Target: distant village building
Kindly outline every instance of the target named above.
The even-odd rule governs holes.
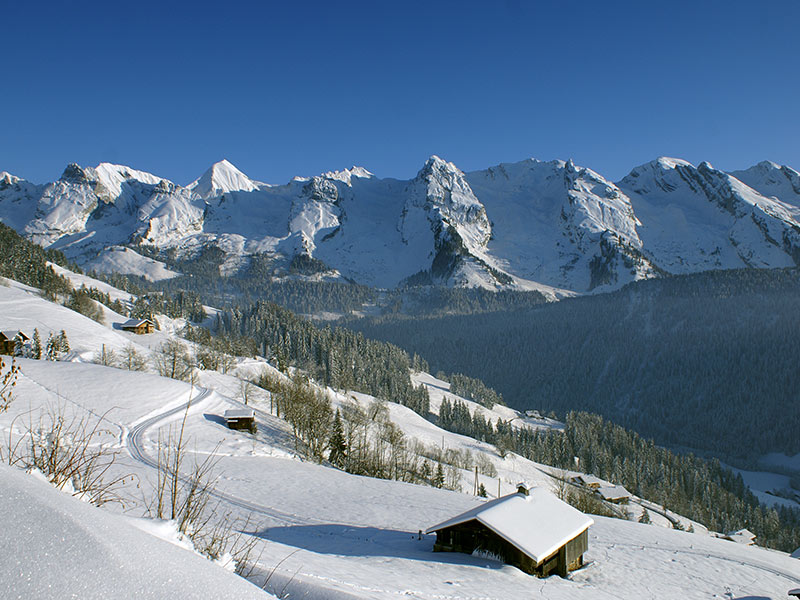
[[[14,355],[18,343],[23,344],[27,343],[30,338],[21,331],[17,330],[9,330],[5,331],[0,331],[0,354],[9,355]]]
[[[542,419],[544,418],[538,410],[525,410],[525,415],[530,418],[538,419]]]
[[[611,483],[594,476],[585,474],[575,474],[569,479],[573,484],[591,489],[592,490],[597,490],[603,487],[614,487]]]
[[[553,573],[564,576],[571,570],[579,568],[583,565],[583,555],[588,548],[588,529],[595,521],[542,488],[529,489],[525,484],[519,484],[517,492],[488,502],[428,529],[426,533],[436,532],[434,551],[462,552],[471,554],[477,550],[499,557],[506,563],[517,567],[527,573],[541,577],[545,577]]]
[[[227,427],[231,429],[241,430],[243,429],[248,430],[252,433],[256,433],[257,429],[255,418],[255,411],[252,409],[230,409],[225,411],[224,416]]]
[[[615,485],[611,486],[602,486],[596,489],[596,494],[600,496],[604,500],[616,504],[626,504],[630,501],[631,495],[626,488],[620,485]]]
[[[121,329],[138,334],[146,334],[153,333],[155,329],[154,323],[149,319],[130,319],[121,325]]]
[[[727,533],[721,536],[724,539],[746,545],[754,545],[755,543],[756,535],[747,529],[741,529],[739,530]]]

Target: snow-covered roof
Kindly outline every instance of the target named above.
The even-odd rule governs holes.
[[[586,486],[592,486],[609,487],[612,485],[610,483],[597,477],[593,475],[579,473],[573,478],[578,480]]]
[[[152,325],[152,321],[148,319],[130,319],[121,325],[124,328],[133,328],[141,326],[151,322]]]
[[[618,485],[612,486],[602,486],[596,490],[605,500],[611,501],[618,500],[632,497],[630,493],[624,486]]]
[[[740,529],[740,530],[729,532],[722,536],[725,539],[739,543],[744,544],[753,545],[756,538],[756,535],[752,532],[746,529]]]
[[[255,416],[255,411],[252,409],[230,409],[225,411],[224,415],[225,419],[231,419],[254,418]]]
[[[551,555],[566,543],[580,534],[593,524],[593,520],[576,509],[562,501],[544,488],[532,488],[528,495],[516,493],[490,501],[428,529],[428,533],[475,520],[481,523],[532,558],[537,564]]]
[[[12,340],[19,336],[25,339],[29,337],[22,332],[18,330],[6,330],[4,331],[0,331],[0,334],[4,336],[4,338],[8,340]]]

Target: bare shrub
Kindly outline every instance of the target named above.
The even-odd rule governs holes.
[[[12,357],[10,365],[6,364],[0,356],[0,413],[5,412],[9,407],[13,399],[13,390],[16,384],[20,369]]]
[[[29,420],[25,432],[15,440],[13,436],[14,425],[17,419],[13,422],[5,448],[6,454],[4,461],[27,470],[37,469],[57,488],[71,492],[73,496],[82,497],[97,506],[112,502],[125,504],[119,492],[120,488],[132,475],[111,475],[111,469],[116,461],[117,453],[104,444],[101,438],[114,435],[99,427],[105,416],[98,419],[67,417],[63,406],[59,405],[40,412],[34,421],[32,413],[28,413]]]
[[[147,368],[147,359],[140,353],[136,349],[130,342],[126,347],[121,350],[118,362],[118,365],[122,368],[132,371],[145,371]]]
[[[184,344],[177,340],[170,340],[163,343],[155,354],[154,361],[158,373],[162,376],[180,380],[187,381],[191,379],[194,369],[194,365],[191,357]]]
[[[148,504],[148,512],[151,517],[174,521],[179,532],[191,541],[196,550],[213,560],[225,563],[233,560],[237,574],[247,576],[254,566],[251,556],[257,540],[246,533],[250,523],[249,518],[243,521],[220,511],[220,502],[214,500],[214,492],[218,479],[214,471],[218,460],[216,449],[200,461],[195,460],[187,467],[187,442],[185,426],[191,402],[186,408],[179,428],[170,427],[165,435],[159,435],[157,478],[153,497]]]

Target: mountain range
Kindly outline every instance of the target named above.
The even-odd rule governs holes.
[[[635,280],[714,269],[787,267],[800,264],[800,172],[766,161],[742,171],[724,172],[705,162],[695,166],[681,159],[661,158],[637,167],[616,184],[570,160],[542,161],[531,159],[464,173],[453,164],[432,155],[412,180],[382,179],[360,167],[294,179],[285,185],[272,185],[252,180],[226,160],[218,162],[188,186],[124,166],[102,163],[93,169],[70,164],[58,181],[38,185],[0,171],[0,219],[36,243],[60,250],[79,264],[99,271],[115,269],[142,275],[174,276],[170,269],[153,269],[153,259],[168,253],[175,260],[191,260],[206,248],[217,247],[224,253],[219,267],[221,276],[245,272],[255,256],[266,260],[274,276],[299,273],[306,277],[347,280],[386,289],[409,283],[494,289],[537,290],[550,297],[616,289]]]

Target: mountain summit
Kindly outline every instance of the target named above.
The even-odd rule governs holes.
[[[247,192],[257,190],[259,185],[248,177],[227,160],[225,159],[215,163],[199,178],[186,187],[205,199],[236,191],[242,191]]]

